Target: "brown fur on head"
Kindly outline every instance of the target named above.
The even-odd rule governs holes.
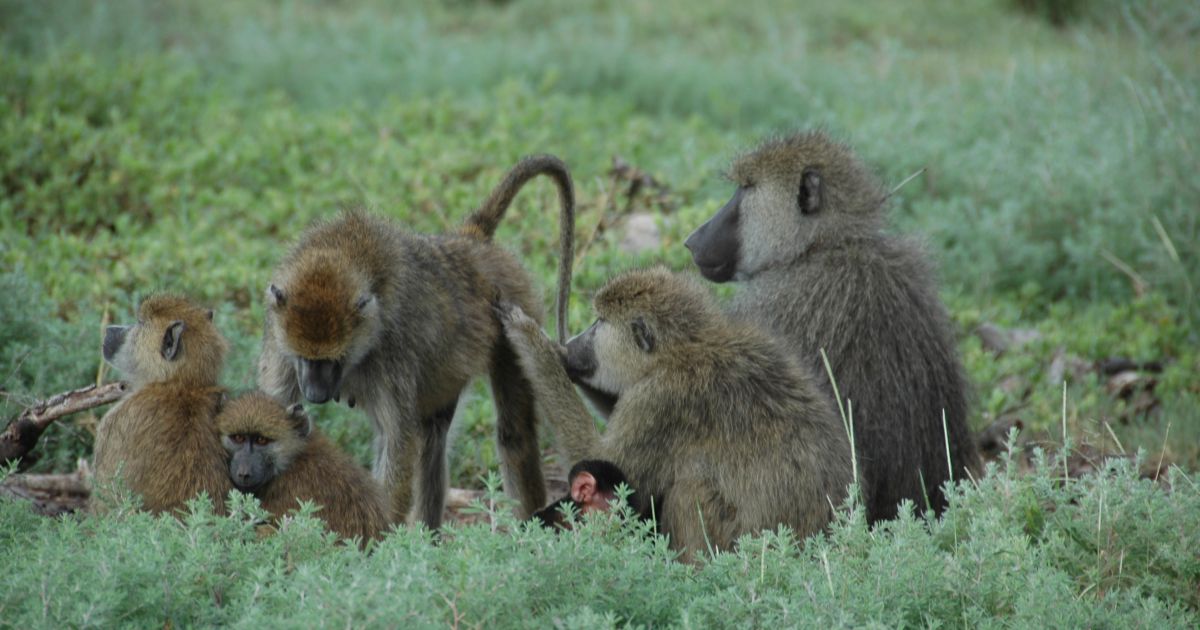
[[[277,319],[287,345],[297,355],[308,359],[351,360],[370,346],[378,326],[376,300],[367,275],[345,256],[345,252],[331,249],[311,249],[302,253],[288,269],[288,274],[270,285],[266,295],[268,307]]]
[[[709,293],[692,278],[674,273],[663,267],[628,271],[613,278],[595,296],[593,303],[599,317],[627,321],[640,317],[666,337],[695,340],[712,324],[718,311]]]
[[[703,354],[714,332],[723,327],[720,313],[708,292],[693,278],[659,267],[626,272],[612,279],[599,292],[593,301],[598,318],[589,329],[569,341],[566,347],[566,367],[574,380],[608,395],[617,395],[645,378],[647,374],[665,364],[673,364],[677,357]]]
[[[310,421],[300,404],[285,407],[275,399],[260,391],[255,391],[240,396],[226,403],[216,418],[218,429],[223,435],[238,434],[255,434],[263,436],[274,442],[288,445],[286,450],[293,456],[303,448],[303,435],[307,435],[311,430]]]
[[[251,392],[228,402],[216,418],[216,423],[226,449],[234,458],[232,468],[237,469],[239,452],[247,439],[255,443],[250,446],[262,449],[267,455],[254,465],[266,464],[266,469],[255,471],[253,487],[258,487],[270,481],[288,468],[293,460],[305,449],[307,439],[312,429],[310,420],[300,404],[286,407],[263,392]],[[245,485],[234,475],[233,482],[241,488]]]
[[[150,383],[172,381],[195,385],[216,385],[229,344],[212,323],[212,310],[203,309],[184,297],[170,294],[157,294],[144,299],[138,308],[138,323],[129,327],[113,326],[105,333],[105,358],[122,373],[134,389]]]

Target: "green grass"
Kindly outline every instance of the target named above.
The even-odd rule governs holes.
[[[976,393],[974,427],[1016,410],[1033,434],[1061,436],[1062,383],[1051,382],[1047,369],[1058,348],[1092,362],[1118,356],[1166,363],[1155,390],[1163,405],[1151,417],[1120,421],[1124,408],[1092,374],[1068,383],[1067,427],[1073,440],[1164,458],[1192,471],[1200,464],[1200,215],[1199,8],[1181,0],[1091,2],[1061,29],[1004,1],[818,3],[685,1],[557,2],[189,2],[0,0],[0,294],[0,417],[9,417],[35,398],[97,380],[101,323],[129,319],[138,299],[159,288],[183,291],[212,305],[233,349],[224,380],[231,388],[251,387],[262,319],[261,295],[274,264],[308,223],[346,205],[365,205],[421,231],[441,231],[461,220],[520,155],[552,151],[568,161],[576,178],[581,241],[606,224],[577,269],[569,324],[578,331],[591,319],[589,296],[616,270],[660,261],[680,270],[691,266],[681,241],[731,193],[721,174],[731,157],[767,134],[820,125],[851,142],[890,183],[927,169],[893,198],[894,229],[923,237],[937,261]],[[944,544],[945,525],[903,524],[908,533],[881,542],[852,527],[826,542],[830,574],[819,555],[778,557],[779,587],[748,592],[755,557],[714,562],[712,579],[650,594],[667,602],[661,615],[640,600],[622,608],[623,591],[586,609],[558,601],[528,604],[569,626],[620,623],[703,625],[721,609],[746,610],[745,623],[786,622],[749,605],[803,595],[832,608],[812,614],[808,605],[767,608],[835,623],[974,624],[976,613],[1035,620],[1051,600],[1080,625],[1122,625],[1120,615],[1195,615],[1195,588],[1144,590],[1160,565],[1128,579],[1104,562],[1092,578],[1078,568],[1035,575],[1025,586],[999,571],[967,586],[927,546]],[[387,543],[393,562],[440,567],[428,583],[388,568],[370,576],[355,573],[356,557],[296,534],[312,564],[300,583],[280,576],[262,618],[290,614],[280,602],[311,591],[330,605],[368,615],[387,579],[453,596],[472,586],[529,603],[529,585],[470,578],[532,561],[505,557],[513,540],[463,533],[460,547],[431,551],[408,532]],[[497,239],[520,255],[551,296],[556,262],[553,188],[539,181],[520,197]],[[669,185],[668,205],[635,198],[631,208],[659,215],[662,247],[633,257],[618,248],[624,189],[607,172],[616,155]],[[458,421],[451,465],[454,485],[479,487],[481,476],[498,468],[491,404],[484,385],[475,384]],[[45,552],[91,533],[130,531],[174,541],[236,525],[211,522],[189,533],[133,516],[127,521],[52,524],[38,534]],[[90,453],[95,414],[58,422],[43,438],[37,470],[65,470]],[[1056,567],[1042,547],[990,528],[974,548],[953,546],[955,560],[1020,557],[1014,567]],[[938,599],[895,603],[880,594],[910,578],[873,557],[907,557],[943,582]],[[365,463],[371,431],[359,413],[324,406],[313,411],[327,432]],[[632,572],[602,564],[597,579],[632,580],[651,573],[665,585],[680,574],[647,547],[616,541]],[[983,350],[971,332],[982,322],[1039,330],[1040,340],[998,358]],[[108,605],[96,620],[162,623],[161,606],[138,607],[145,593]],[[373,585],[360,602],[320,580],[332,568]],[[572,559],[602,556],[547,539],[546,565],[561,573]],[[209,610],[189,591],[175,600],[196,624],[241,619]],[[36,528],[14,505],[3,506],[0,531]],[[492,622],[483,593],[465,606],[474,622]],[[88,602],[106,599],[86,580],[63,587]],[[254,558],[275,558],[280,543],[244,546]],[[240,578],[229,578],[241,602],[255,601]],[[481,566],[463,569],[476,547]],[[68,617],[81,611],[54,598]],[[1049,502],[1054,515],[1076,508]],[[992,483],[979,492],[1014,492]]]

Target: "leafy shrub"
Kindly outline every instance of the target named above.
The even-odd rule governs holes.
[[[513,521],[492,477],[489,501],[480,507],[495,524],[449,525],[435,545],[426,530],[401,528],[363,554],[355,546],[337,545],[306,512],[285,522],[276,535],[256,541],[254,523],[262,514],[253,500],[235,499],[232,517],[216,518],[202,499],[182,522],[119,510],[110,516],[42,521],[17,502],[0,500],[0,552],[8,561],[0,579],[0,614],[15,627],[78,625],[350,625],[541,627],[553,625],[746,626],[949,626],[1194,627],[1200,620],[1200,560],[1194,552],[1200,545],[1200,492],[1192,479],[1176,469],[1171,478],[1173,491],[1139,478],[1130,462],[1114,463],[1098,476],[1063,483],[1055,463],[1044,459],[1041,467],[1028,477],[995,469],[977,483],[959,483],[944,518],[931,522],[910,515],[869,530],[860,511],[842,515],[827,534],[796,542],[786,531],[743,538],[738,546],[695,568],[673,562],[664,541],[627,516],[607,514],[586,518],[574,532],[557,533]]]

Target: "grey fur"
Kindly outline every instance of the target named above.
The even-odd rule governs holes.
[[[739,283],[729,311],[733,317],[764,326],[778,334],[805,364],[819,371],[824,388],[832,393],[819,351],[826,350],[842,397],[852,401],[857,453],[869,520],[892,519],[902,498],[924,507],[926,497],[938,513],[946,506],[941,486],[950,476],[942,418],[945,413],[954,478],[961,479],[980,465],[967,425],[969,386],[958,356],[950,319],[936,292],[935,277],[927,256],[917,242],[883,233],[886,193],[878,181],[848,147],[819,132],[807,132],[768,142],[735,161],[731,173],[741,196],[736,238],[739,255],[732,278]],[[804,174],[819,175],[818,208],[805,212],[799,205],[807,198]],[[694,235],[688,247],[702,240]],[[693,246],[693,257],[704,258]]]

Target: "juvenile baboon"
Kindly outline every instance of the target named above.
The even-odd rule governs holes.
[[[893,517],[902,498],[942,511],[946,503],[940,486],[951,476],[943,427],[944,412],[954,478],[961,479],[978,468],[978,457],[967,426],[968,384],[957,354],[952,326],[936,291],[934,275],[922,249],[916,243],[884,233],[886,191],[849,148],[818,131],[769,141],[734,162],[730,174],[737,187],[732,199],[685,241],[701,274],[713,282],[739,282],[730,310],[732,316],[772,329],[805,364],[826,375],[820,349],[827,353],[840,395],[852,402],[855,439],[868,516],[872,522]],[[823,388],[832,393],[830,379],[822,377]]]
[[[710,546],[727,550],[740,535],[787,524],[801,537],[822,529],[831,519],[833,507],[841,502],[852,477],[849,443],[831,402],[795,360],[759,329],[727,320],[696,281],[658,269],[627,272],[610,281],[593,300],[598,320],[566,345],[565,357],[534,320],[512,305],[498,305],[506,333],[533,388],[539,413],[555,428],[559,445],[569,460],[602,459],[618,465],[653,508],[661,530],[686,557]],[[567,373],[616,399],[604,435],[600,435]]]
[[[308,501],[322,507],[315,515],[324,520],[330,530],[344,538],[358,538],[362,544],[381,537],[389,525],[389,507],[385,491],[366,471],[316,429],[300,403],[287,408],[263,392],[253,392],[239,397],[226,404],[216,419],[222,442],[230,457],[228,473],[235,487],[258,497],[264,509],[277,517],[299,508],[300,501]]]
[[[411,234],[388,219],[353,210],[310,227],[276,270],[266,293],[267,313],[258,382],[263,390],[288,404],[303,399],[318,404],[345,396],[350,407],[362,402],[372,421],[376,438],[374,472],[391,494],[391,519],[402,522],[415,502],[414,517],[434,529],[440,524],[446,489],[445,439],[461,392],[471,377],[488,371],[498,415],[497,431],[506,491],[518,499],[525,517],[546,502],[532,397],[491,309],[493,298],[514,302],[541,320],[541,296],[516,258],[490,240],[516,193],[535,175],[549,175],[557,185],[561,207],[557,321],[560,337],[564,337],[573,252],[574,196],[567,166],[551,155],[522,159],[457,233],[439,235]]]
[[[217,512],[224,512],[224,501],[231,486],[227,473],[226,458],[214,420],[223,394],[217,383],[228,344],[212,323],[212,313],[179,296],[154,294],[139,305],[136,325],[107,327],[102,352],[105,360],[123,373],[131,392],[106,413],[97,430],[94,452],[94,464],[98,495],[93,497],[94,511],[103,511],[111,500],[105,492],[118,475],[126,486],[142,498],[144,509],[155,513],[181,510],[187,500],[206,490]]]
[[[586,460],[576,463],[571,469],[567,477],[568,494],[533,514],[532,518],[548,528],[572,529],[571,522],[564,517],[563,507],[572,506],[577,514],[582,515],[589,512],[607,511],[618,501],[617,490],[622,484],[632,490],[632,486],[623,471],[612,462],[601,460]],[[641,505],[640,498],[635,491],[625,499],[635,514],[644,519],[649,516]]]

